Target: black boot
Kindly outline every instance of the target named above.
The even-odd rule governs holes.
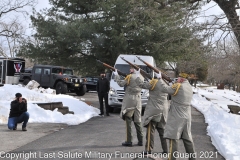
[[[17,130],[17,123],[14,128],[13,129],[13,130]]]
[[[132,147],[132,142],[124,142],[123,141],[122,146],[125,146]]]
[[[143,142],[140,142],[139,140],[138,145],[139,146],[143,146]]]

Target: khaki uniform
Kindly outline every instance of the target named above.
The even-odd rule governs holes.
[[[115,75],[115,79],[119,86],[123,87],[126,86],[125,93],[123,99],[120,115],[122,119],[126,121],[127,136],[126,141],[127,142],[132,142],[132,134],[131,129],[132,131],[131,122],[134,121],[135,129],[136,127],[137,133],[138,141],[142,143],[143,137],[141,122],[141,113],[142,109],[141,98],[141,91],[142,89],[136,84],[135,79],[137,78],[135,73],[128,75],[124,80],[120,80],[120,79],[119,75]],[[141,75],[141,79],[143,80],[143,78]]]
[[[194,146],[191,133],[191,102],[193,94],[192,87],[187,80],[185,80],[181,83],[176,83],[171,86],[167,86],[163,81],[164,80],[160,80],[164,92],[167,93],[171,94],[172,96],[170,107],[168,114],[168,117],[164,134],[164,137],[170,139],[170,145],[169,152],[170,150],[170,155],[169,159],[172,160],[176,159],[173,154],[178,148],[178,140],[182,138],[187,153],[195,153]],[[194,158],[190,158],[191,160],[196,159]]]
[[[149,97],[146,108],[145,109],[143,126],[147,127],[146,143],[145,147],[145,151],[150,152],[152,152],[154,144],[154,139],[155,129],[157,129],[159,133],[159,136],[161,141],[163,152],[168,152],[167,143],[166,139],[164,137],[163,139],[164,128],[166,123],[168,110],[168,103],[167,96],[168,94],[163,92],[163,89],[161,85],[161,81],[160,83],[157,78],[149,82],[146,82],[142,81],[139,77],[138,79],[137,77],[136,82],[140,87],[145,89],[149,89]]]

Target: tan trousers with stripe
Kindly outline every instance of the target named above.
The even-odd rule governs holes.
[[[150,121],[148,125],[147,124],[147,129],[146,140],[145,151],[150,152],[152,152],[154,145],[154,139],[155,129],[157,129],[157,130],[159,134],[160,139],[163,151],[164,152],[168,152],[167,141],[167,139],[163,138],[164,130],[163,128],[157,128],[156,127],[158,124],[158,122]]]
[[[126,125],[126,142],[132,142],[132,126],[131,124],[133,120],[132,121],[132,117],[125,117]],[[136,130],[137,134],[138,142],[142,142],[143,140],[143,135],[141,122],[134,122],[134,123]]]
[[[177,139],[170,139],[169,142],[169,156],[168,160],[176,160],[178,157],[178,144],[179,140]],[[190,154],[188,155],[194,155],[190,157],[189,160],[196,160],[196,156],[195,158],[196,153],[194,149],[194,145],[192,141],[184,139],[182,139],[185,147],[186,153]],[[180,154],[182,154],[181,152]]]

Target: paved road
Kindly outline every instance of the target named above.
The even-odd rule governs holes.
[[[114,159],[118,160],[123,159],[130,160],[137,156],[142,157],[141,151],[145,150],[143,146],[137,146],[137,140],[134,126],[133,129],[133,147],[122,147],[121,144],[125,138],[125,123],[119,117],[119,113],[113,113],[108,117],[95,117],[84,123],[74,126],[65,126],[65,128],[56,132],[52,132],[32,141],[18,147],[5,155],[5,156],[16,155],[26,156],[18,159],[20,160],[25,159],[27,155],[31,156],[30,159],[39,159],[43,160],[48,159],[97,159]],[[206,130],[207,124],[204,123],[204,119],[202,114],[193,108],[192,111],[192,131],[197,153],[197,160],[204,159],[224,160],[224,158],[219,154],[211,143],[210,137],[206,135]],[[81,98],[95,107],[98,107],[97,93],[87,93],[85,96],[76,98]],[[156,133],[156,138],[154,150],[156,156],[160,156],[161,148],[159,138]],[[181,153],[185,153],[185,151],[182,143],[180,143],[179,150]],[[32,133],[34,129],[29,127],[29,131],[24,134]],[[213,154],[211,159],[206,156]],[[181,160],[184,160],[188,158],[181,158]],[[163,158],[164,160],[167,158],[162,157],[157,159]],[[144,136],[146,130],[144,127]],[[3,159],[10,159],[8,158],[0,158]],[[37,131],[41,133],[41,130]]]

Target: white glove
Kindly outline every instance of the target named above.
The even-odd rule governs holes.
[[[162,78],[160,70],[159,73],[155,73],[155,74],[158,79]]]
[[[114,73],[113,71],[114,75],[118,75],[117,69],[115,69]]]
[[[137,77],[140,77],[140,68],[137,70],[134,69],[134,73],[135,72]]]

